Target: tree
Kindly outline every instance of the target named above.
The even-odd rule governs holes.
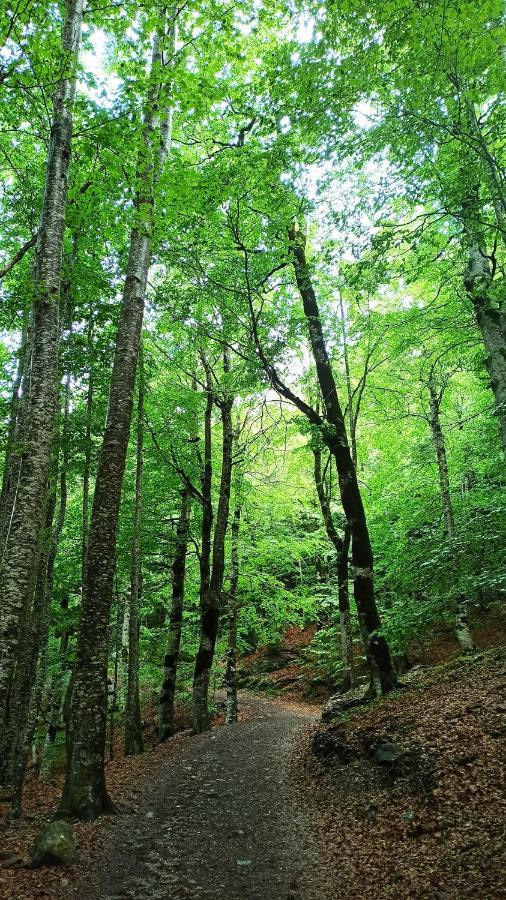
[[[30,378],[23,395],[23,451],[20,463],[14,507],[12,511],[8,510],[9,526],[2,528],[5,538],[0,585],[0,603],[3,611],[0,626],[0,717],[4,723],[8,707],[8,700],[19,643],[19,629],[23,613],[35,585],[41,533],[46,502],[58,392],[58,353],[60,337],[59,310],[62,257],[73,124],[72,116],[76,85],[76,70],[82,26],[83,0],[71,0],[67,7],[61,42],[63,77],[59,78],[53,98],[53,112],[41,217],[38,231],[33,293],[32,319],[30,333]]]
[[[138,164],[135,204],[135,223],[131,233],[129,253],[109,396],[108,412],[97,475],[88,536],[82,608],[73,677],[69,752],[61,811],[89,820],[112,808],[105,786],[104,762],[107,697],[107,633],[113,586],[115,550],[121,492],[132,413],[134,384],[140,343],[146,285],[152,245],[153,214],[156,184],[168,150],[170,138],[170,116],[162,58],[164,52],[173,53],[175,26],[174,12],[166,23],[165,9],[160,11],[153,43],[151,71]]]

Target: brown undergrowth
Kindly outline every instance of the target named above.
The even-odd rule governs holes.
[[[506,896],[505,852],[506,848],[505,743],[506,733],[506,651],[495,649],[477,657],[463,658],[427,671],[415,682],[391,696],[329,724],[309,727],[298,742],[293,763],[303,796],[313,805],[328,872],[339,900],[374,898],[459,900],[478,897],[490,900]],[[384,743],[396,747],[395,759],[382,765],[375,760],[375,750]]]

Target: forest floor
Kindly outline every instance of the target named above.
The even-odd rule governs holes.
[[[107,767],[108,786],[120,813],[91,824],[73,824],[80,860],[73,868],[25,869],[33,837],[55,809],[61,788],[61,779],[28,785],[24,818],[17,829],[4,827],[0,852],[0,896],[5,900],[190,900],[409,900],[495,900],[506,895],[506,798],[504,793],[506,686],[506,651],[498,648],[419,671],[395,694],[350,712],[325,725],[319,722],[319,707],[243,693],[240,723],[197,736],[184,732],[138,757],[126,759],[118,755]],[[395,759],[380,766],[374,752],[385,742],[396,748]]]
[[[335,885],[335,900],[463,900],[469,898],[496,900],[506,897],[506,649],[495,648],[487,652],[463,657],[403,677],[405,688],[367,706],[351,710],[330,723],[310,725],[299,738],[293,765],[301,792],[320,812],[315,816],[320,846],[325,848],[326,879]]]

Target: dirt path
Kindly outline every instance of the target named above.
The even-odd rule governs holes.
[[[178,750],[158,772],[155,781],[138,799],[138,807],[133,814],[119,816],[110,830],[106,849],[101,851],[85,884],[78,885],[72,896],[84,900],[213,900],[320,900],[325,894],[317,883],[319,869],[310,822],[298,807],[287,770],[291,741],[298,731],[314,717],[308,711],[250,698],[244,708],[247,720],[235,726],[215,728],[211,733],[181,739]]]

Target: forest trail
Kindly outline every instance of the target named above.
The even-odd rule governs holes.
[[[216,728],[211,732],[182,739],[177,754],[170,756],[141,797],[135,814],[118,816],[111,830],[109,848],[94,865],[86,885],[77,885],[73,896],[85,900],[169,900],[215,900],[320,900],[326,893],[317,883],[319,871],[310,824],[298,806],[288,771],[291,744],[295,735],[316,717],[309,710],[250,697],[241,705],[245,720],[233,726]]]

